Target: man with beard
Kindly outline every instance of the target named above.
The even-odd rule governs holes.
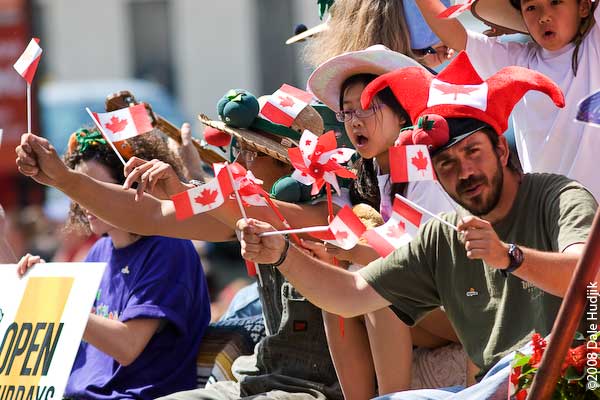
[[[255,220],[237,222],[242,238],[242,255],[251,261],[276,265],[291,283],[314,304],[332,313],[350,317],[390,306],[403,321],[411,326],[431,310],[443,306],[470,358],[481,369],[480,376],[489,372],[482,382],[467,389],[433,390],[395,394],[393,399],[472,399],[491,398],[501,394],[506,398],[508,379],[507,354],[528,342],[532,333],[549,334],[590,230],[597,204],[592,195],[582,185],[563,176],[550,174],[523,174],[513,166],[506,139],[502,136],[511,110],[527,90],[535,89],[545,93],[560,107],[563,103],[562,94],[555,84],[541,74],[519,67],[508,67],[484,82],[474,70],[465,54],[461,54],[437,77],[410,67],[381,76],[366,87],[362,96],[362,107],[367,108],[374,94],[388,85],[414,121],[420,119],[418,127],[401,132],[397,144],[426,144],[429,148],[434,169],[443,188],[464,210],[441,216],[447,223],[457,226],[457,231],[437,220],[429,220],[409,244],[355,273],[332,267],[308,256],[281,236],[260,237],[259,233],[273,229],[268,224]]]

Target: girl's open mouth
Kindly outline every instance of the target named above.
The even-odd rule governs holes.
[[[368,142],[368,138],[362,135],[357,135],[356,140],[357,146],[361,147],[364,146]]]

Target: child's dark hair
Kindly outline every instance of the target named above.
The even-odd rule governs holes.
[[[94,129],[81,129],[73,133],[69,141],[69,149],[63,158],[65,165],[71,169],[74,169],[83,162],[95,161],[107,168],[110,175],[117,184],[123,184],[125,180],[122,163],[111,147],[98,131]],[[182,167],[180,162],[170,151],[165,141],[152,131],[143,135],[132,138],[120,143],[115,143],[116,147],[125,147],[131,155],[146,160],[158,159],[171,165],[179,176],[182,177]],[[77,203],[72,202],[70,208],[68,219],[64,230],[90,234],[89,225],[84,213]]]
[[[379,186],[373,158],[369,159],[360,158],[355,164],[357,171],[357,179],[351,182],[349,189],[350,200],[352,204],[365,203],[379,210],[381,200]],[[386,88],[377,93],[375,98],[388,107],[401,119],[405,121],[405,126],[411,125],[411,121],[408,114],[397,100],[390,88]],[[347,79],[342,85],[340,93],[340,109],[343,109],[343,96],[346,90],[351,86],[359,83],[366,85],[375,79],[378,75],[368,74],[357,74]],[[391,189],[390,197],[392,202],[396,193],[404,195],[407,187],[407,183],[390,183]]]
[[[595,22],[594,16],[594,10],[599,0],[594,1],[596,2],[591,2],[591,7],[588,16],[582,19],[576,36],[572,41],[575,45],[572,57],[572,70],[574,75],[576,76],[578,67],[579,60],[578,58],[579,48],[583,40]],[[509,0],[511,5],[521,13],[521,0]],[[577,0],[578,5],[582,0]]]

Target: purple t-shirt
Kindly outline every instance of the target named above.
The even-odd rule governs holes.
[[[141,318],[157,318],[163,321],[138,358],[128,366],[122,366],[112,358],[86,342],[81,342],[65,392],[65,397],[92,399],[152,399],[174,392],[192,389],[196,387],[196,357],[198,348],[210,319],[210,305],[205,277],[199,257],[190,241],[154,236],[141,238],[125,248],[115,249],[110,238],[106,237],[98,240],[84,261],[108,263],[101,282],[92,312],[98,315],[124,322],[129,320]]]

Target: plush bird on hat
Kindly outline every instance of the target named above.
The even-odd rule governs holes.
[[[440,151],[455,144],[469,135],[485,127],[491,127],[499,136],[508,128],[508,119],[514,107],[529,90],[536,90],[548,95],[557,106],[562,108],[565,104],[564,97],[559,87],[550,79],[541,73],[522,67],[514,66],[503,68],[485,81],[478,75],[464,50],[437,76],[422,68],[408,67],[382,75],[367,85],[361,96],[361,104],[364,110],[369,107],[374,96],[384,88],[389,87],[397,99],[416,124],[412,129],[401,131],[398,144],[425,144],[433,151]]]

